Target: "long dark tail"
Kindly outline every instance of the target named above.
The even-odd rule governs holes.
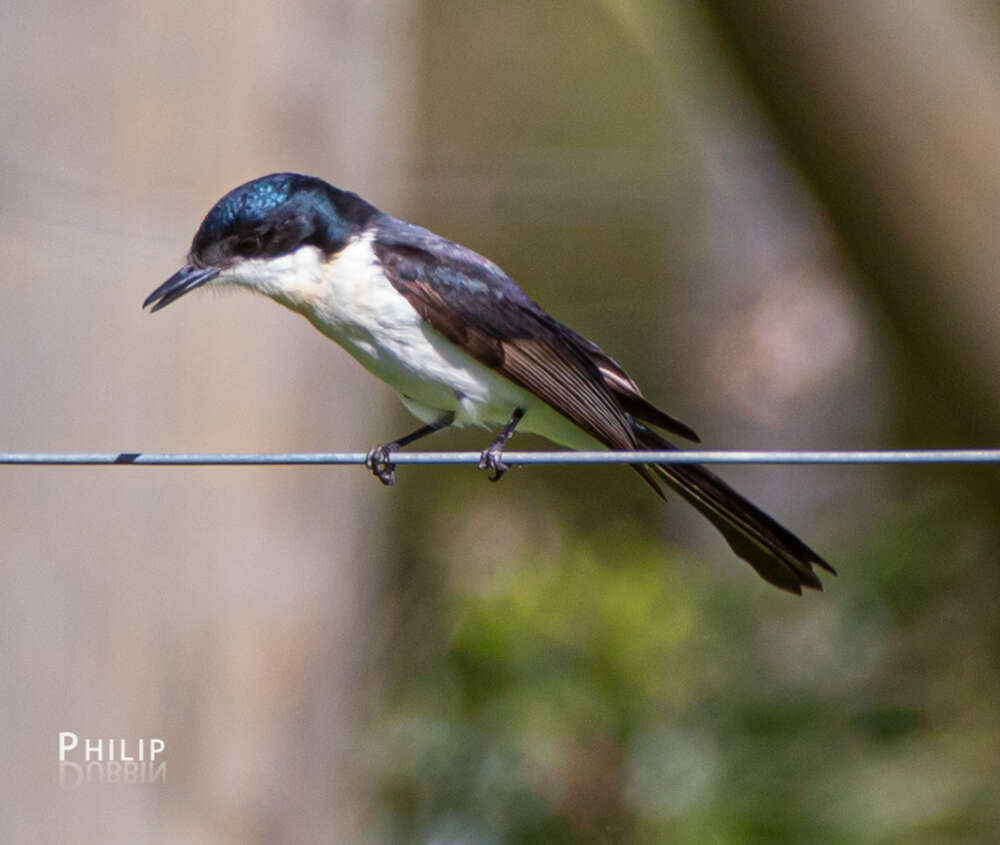
[[[764,580],[786,591],[801,594],[802,587],[822,590],[822,584],[813,569],[813,563],[832,574],[836,574],[834,569],[797,537],[730,487],[720,478],[702,466],[691,464],[660,464],[651,466],[635,465],[635,469],[662,495],[654,479],[662,480],[706,517],[721,533],[737,556],[748,562]],[[635,433],[642,447],[653,450],[677,450],[674,446],[641,423],[634,422]]]

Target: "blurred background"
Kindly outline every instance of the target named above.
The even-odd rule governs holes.
[[[413,425],[387,389],[296,316],[255,297],[199,294],[151,318],[139,303],[178,266],[204,213],[223,193],[249,178],[284,169],[315,174],[494,258],[548,310],[613,353],[657,403],[694,425],[710,448],[793,449],[996,446],[1000,441],[1000,87],[1000,19],[992,2],[756,2],[621,0],[572,4],[334,0],[136,3],[7,0],[0,8],[0,259],[7,296],[0,312],[0,451],[361,451]],[[816,547],[841,573],[799,600],[764,584],[680,501],[665,506],[623,468],[521,468],[495,487],[469,467],[400,468],[398,486],[386,490],[357,468],[0,468],[0,741],[7,770],[0,791],[0,841],[14,843],[504,843],[757,842],[986,843],[1000,840],[1000,636],[995,467],[725,467],[723,475]],[[58,732],[89,738],[164,739],[166,782],[59,785]],[[482,449],[483,433],[442,433],[428,448]]]

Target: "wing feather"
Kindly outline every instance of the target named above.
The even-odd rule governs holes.
[[[409,225],[403,239],[381,236],[373,244],[390,283],[402,294],[429,325],[477,360],[531,392],[612,449],[634,449],[637,445],[631,420],[580,337],[545,313],[499,268],[476,253]],[[415,236],[437,239],[425,247]]]
[[[682,421],[663,411],[645,399],[636,383],[626,371],[609,355],[596,344],[578,334],[574,333],[581,345],[585,347],[596,364],[609,388],[613,391],[623,409],[637,419],[655,426],[692,441],[700,443],[701,439],[693,429]]]

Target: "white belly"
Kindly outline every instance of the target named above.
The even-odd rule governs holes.
[[[454,425],[503,426],[518,406],[526,412],[517,430],[539,434],[559,444],[576,449],[598,449],[604,447],[534,395],[475,360],[430,327],[387,280],[371,247],[370,237],[360,238],[347,245],[332,262],[324,264],[318,248],[302,247],[279,264],[274,258],[259,267],[259,274],[245,265],[237,282],[264,293],[306,317],[321,332],[339,344],[371,372],[396,390],[409,410],[426,424],[448,412],[455,413]]]

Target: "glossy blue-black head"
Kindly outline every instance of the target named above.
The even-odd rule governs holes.
[[[156,311],[188,292],[237,267],[242,262],[273,258],[294,252],[304,246],[316,247],[328,256],[336,252],[379,211],[355,194],[341,190],[315,177],[292,173],[276,173],[250,181],[232,190],[216,203],[206,216],[194,237],[186,265],[147,298],[142,307],[155,303],[152,310]]]

